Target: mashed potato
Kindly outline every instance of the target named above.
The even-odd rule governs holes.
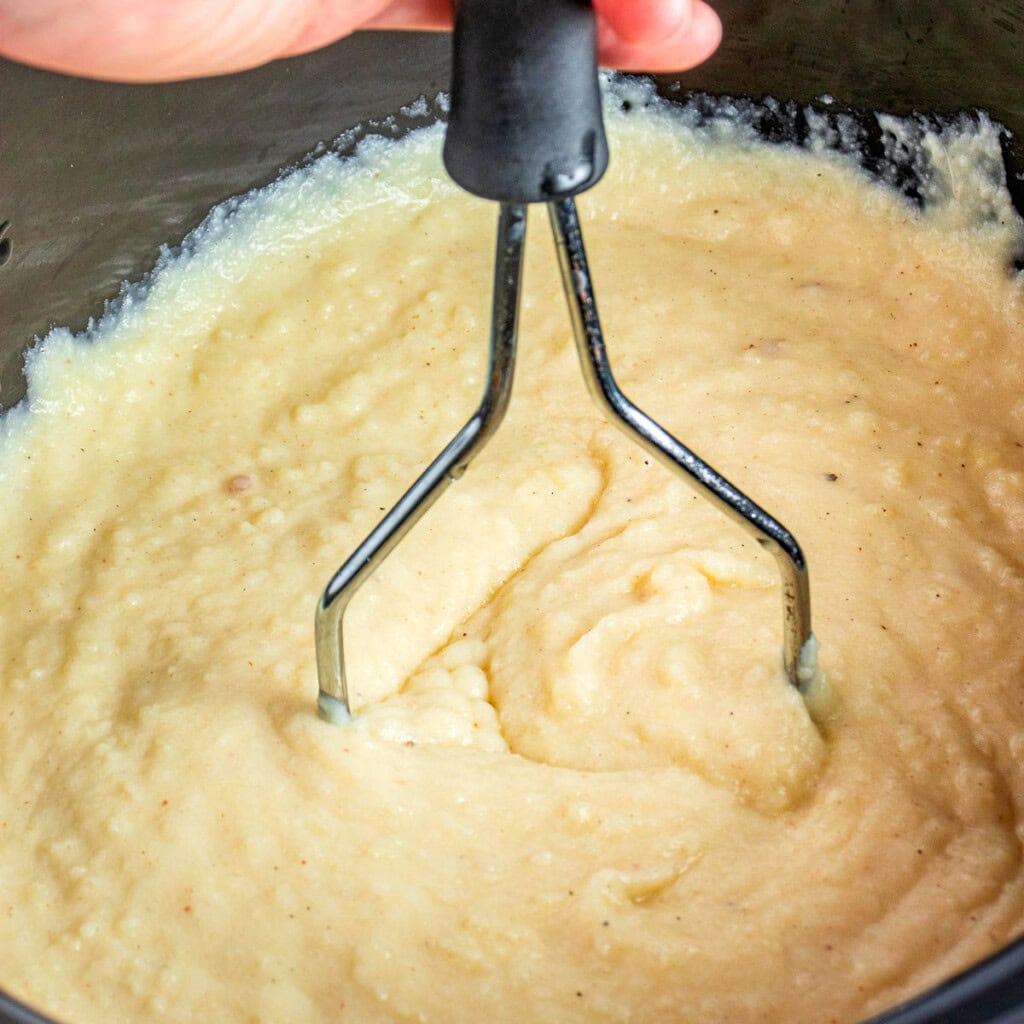
[[[1023,928],[1024,587],[1024,301],[1006,266],[1020,229],[992,176],[994,130],[929,138],[926,213],[835,157],[754,145],[739,128],[702,128],[643,101],[610,112],[612,170],[580,205],[612,361],[629,395],[791,527],[809,556],[817,632],[836,707],[819,730],[780,671],[781,619],[776,567],[755,542],[603,421],[584,393],[542,210],[532,215],[517,384],[508,420],[484,454],[357,595],[346,621],[355,723],[337,728],[317,719],[312,609],[332,571],[476,407],[484,375],[495,207],[458,192],[439,168],[440,128],[323,160],[215,213],[184,250],[81,339],[58,331],[32,353],[28,401],[2,420],[0,536],[0,986],[70,1024],[118,1020],[284,1022],[851,1022],[917,992],[1005,943]]]

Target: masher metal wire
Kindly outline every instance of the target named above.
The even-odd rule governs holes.
[[[526,223],[526,206],[514,203],[501,203],[498,221],[487,378],[481,403],[473,415],[331,578],[318,603],[314,622],[319,683],[318,707],[321,718],[340,724],[352,718],[345,665],[343,619],[346,608],[357,590],[453,481],[462,477],[474,457],[483,449],[504,418],[511,395],[515,364]]]
[[[525,205],[501,203],[498,223],[488,376],[484,396],[476,412],[335,574],[317,604],[316,635],[320,716],[331,722],[347,722],[352,716],[344,659],[343,616],[352,596],[451,482],[459,478],[498,428],[506,411],[511,394],[516,348],[526,216]],[[750,532],[775,558],[782,580],[784,615],[783,667],[792,684],[801,689],[800,655],[811,636],[810,595],[806,562],[797,540],[786,528],[625,397],[615,380],[605,348],[575,201],[570,197],[547,204],[579,360],[590,395],[620,429]]]
[[[782,581],[783,603],[783,667],[792,684],[801,690],[800,656],[812,634],[809,581],[805,557],[794,535],[779,522],[629,400],[617,385],[608,359],[588,267],[579,217],[573,198],[547,204],[558,255],[558,260],[582,371],[591,396],[621,430],[748,531],[775,558]]]

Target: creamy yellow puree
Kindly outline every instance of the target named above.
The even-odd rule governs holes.
[[[0,986],[72,1024],[113,1020],[253,1022],[849,1022],[893,1004],[1003,945],[1024,926],[1022,858],[1024,594],[1024,339],[1021,285],[1005,269],[1017,232],[1004,194],[973,179],[963,140],[931,138],[934,201],[927,215],[835,158],[755,146],[722,127],[701,133],[642,103],[610,115],[613,168],[581,206],[610,352],[627,393],[794,529],[810,559],[817,630],[836,706],[820,732],[781,673],[781,606],[775,567],[757,544],[603,421],[584,393],[542,210],[532,215],[520,364],[510,417],[487,451],[360,592],[347,619],[355,724],[333,727],[316,718],[313,603],[336,566],[472,411],[482,390],[496,207],[457,192],[440,171],[438,128],[393,145],[366,144],[352,161],[328,157],[261,194],[216,212],[189,247],[82,339],[58,331],[32,355],[29,402],[3,420],[0,527]],[[974,147],[992,162],[993,130]]]

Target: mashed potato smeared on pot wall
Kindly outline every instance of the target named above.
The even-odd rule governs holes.
[[[663,110],[611,115],[612,170],[581,206],[611,357],[629,395],[793,528],[810,559],[817,632],[835,703],[820,732],[780,673],[781,608],[775,565],[756,543],[603,421],[584,393],[545,222],[532,217],[517,385],[508,421],[482,457],[359,593],[346,622],[356,723],[338,728],[316,719],[313,603],[333,570],[476,407],[485,368],[495,207],[459,193],[440,172],[438,129],[321,162],[212,217],[186,252],[82,341],[58,331],[32,355],[29,403],[3,420],[0,521],[2,702],[0,709],[0,986],[63,1020],[655,1022],[849,1022],[907,997],[1002,945],[1024,925],[1022,860],[1024,596],[1024,302],[1006,267],[1018,233],[1005,195],[972,175],[962,139],[933,139],[935,201],[926,215],[837,159],[754,145],[721,128],[715,144]],[[985,126],[970,144],[991,159],[994,133]]]

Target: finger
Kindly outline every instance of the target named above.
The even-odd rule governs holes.
[[[124,81],[161,81],[224,73],[253,67],[280,56],[305,35],[328,22],[334,39],[349,33],[378,11],[387,0],[199,0],[35,0],[0,0],[0,52],[13,59],[67,73]]]
[[[599,59],[603,65],[629,71],[683,71],[702,63],[717,49],[722,37],[722,26],[717,14],[702,0],[692,0],[673,29],[670,13],[643,12],[644,3],[634,4],[631,15],[624,18],[621,10],[617,22],[602,18],[599,28]],[[625,36],[619,33],[614,25],[629,22]],[[624,8],[628,5],[620,1],[618,7]]]
[[[641,47],[654,47],[688,27],[691,21],[693,6],[690,0],[593,0],[594,6],[606,29],[624,44]]]
[[[452,13],[450,0],[393,0],[365,24],[364,28],[377,29],[449,30],[452,24]]]
[[[450,29],[452,20],[450,0],[373,0],[372,9],[363,11],[362,21],[352,25],[347,5],[325,0],[320,5],[318,16],[309,23],[303,33],[292,42],[282,56],[292,56],[318,49],[334,42],[356,29],[392,29],[443,30]],[[339,6],[346,9],[339,11]]]

